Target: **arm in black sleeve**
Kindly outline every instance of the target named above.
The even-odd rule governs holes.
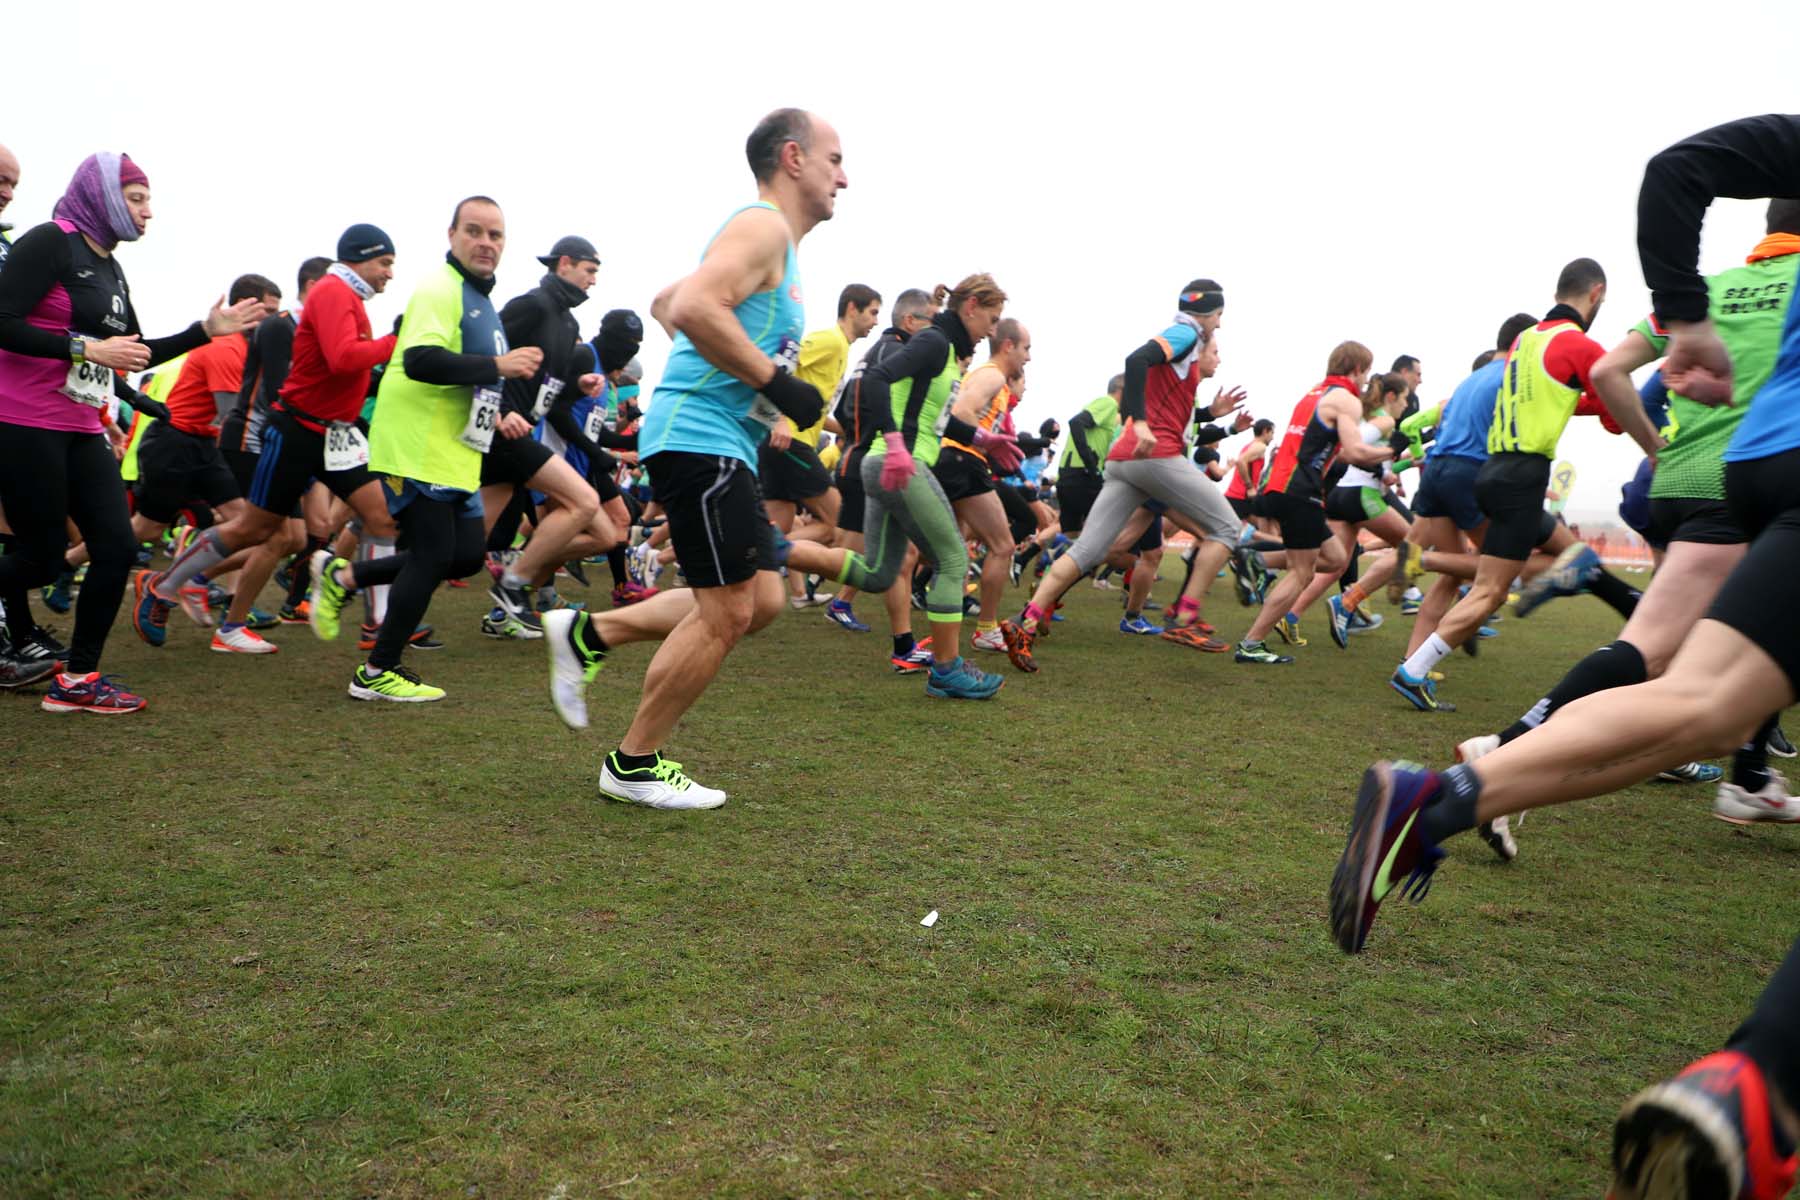
[[[544,312],[537,300],[538,292],[532,291],[509,300],[499,313],[508,348],[533,347],[546,349]],[[503,382],[503,411],[514,412],[528,418],[536,400],[539,385],[537,376],[525,379],[508,379]]]
[[[70,361],[69,335],[63,332],[41,329],[31,324],[26,318],[64,275],[71,264],[66,239],[56,226],[32,229],[11,248],[4,273],[0,271],[0,348],[23,355]]]
[[[1196,430],[1195,445],[1200,446],[1208,446],[1224,440],[1229,434],[1227,430],[1215,424],[1200,425]]]
[[[1149,368],[1169,362],[1167,353],[1159,340],[1153,339],[1131,353],[1126,359],[1124,377],[1124,391],[1119,404],[1121,417],[1141,421],[1145,419],[1145,407],[1144,392]]]
[[[500,378],[496,359],[492,356],[457,353],[438,346],[415,345],[407,348],[403,355],[403,367],[407,376],[416,382],[449,386],[475,386],[497,383]]]
[[[575,420],[572,410],[574,395],[566,388],[551,405],[546,414],[546,421],[563,439],[568,445],[581,451],[588,456],[593,467],[609,472],[617,467],[617,460],[599,445],[587,437],[581,423]]]
[[[207,344],[211,340],[201,322],[196,321],[180,333],[160,338],[143,339],[142,343],[150,352],[149,366],[154,367]],[[131,322],[135,326],[135,315]]]
[[[1095,474],[1101,474],[1101,468],[1096,455],[1086,436],[1087,432],[1096,427],[1092,414],[1084,409],[1071,419],[1069,430],[1070,442],[1084,469]]]
[[[942,436],[946,439],[951,440],[967,445],[974,445],[974,440],[980,431],[977,427],[952,414],[947,417]]]
[[[1754,198],[1800,195],[1800,116],[1771,114],[1740,119],[1701,132],[1661,151],[1647,165],[1638,203],[1638,246],[1645,280],[1652,291],[1656,317],[1666,321],[1699,321],[1708,313],[1708,289],[1697,268],[1701,228],[1707,206],[1717,197]]]
[[[124,379],[114,372],[114,391],[116,396],[127,405],[139,412],[159,420],[169,421],[169,414],[166,406],[131,387]]]
[[[1022,454],[1027,457],[1032,457],[1046,450],[1050,444],[1048,440],[1035,435],[1025,434],[1020,434],[1017,439],[1017,443]]]
[[[931,369],[934,363],[941,366],[946,344],[945,338],[933,328],[920,332],[894,352],[866,368],[862,378],[862,401],[874,418],[876,436],[901,428],[894,418],[891,400],[891,389],[894,384]]]
[[[291,320],[274,320],[266,322],[259,328],[251,352],[257,359],[263,382],[264,394],[269,397],[277,396],[290,370],[296,326]],[[247,359],[246,368],[246,384],[250,383],[250,367]]]

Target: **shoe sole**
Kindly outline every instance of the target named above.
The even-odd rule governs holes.
[[[556,612],[546,618],[545,638],[550,662],[550,697],[553,709],[566,726],[573,730],[587,729],[589,723],[584,703],[580,714],[568,712],[559,700],[557,690],[560,669],[566,665],[574,670],[578,678],[582,673],[581,664],[575,660],[575,653],[568,645],[568,636],[575,619],[573,613]],[[566,663],[562,661],[565,656],[571,661]]]
[[[127,708],[105,708],[93,706],[56,703],[46,697],[40,704],[41,710],[56,715],[67,715],[83,713],[99,716],[110,716],[127,715],[142,711],[149,706],[147,701],[135,707]]]
[[[45,664],[45,669],[39,674],[6,682],[0,682],[0,690],[10,690],[32,686],[56,675],[60,669],[55,661]]]
[[[320,622],[320,602],[324,579],[324,569],[335,557],[329,551],[321,550],[314,553],[311,565],[312,571],[312,580],[309,589],[307,623],[317,638],[326,641],[335,641],[338,630],[329,635],[322,630]]]
[[[994,699],[1005,686],[1006,681],[1002,680],[992,691],[981,694],[976,694],[948,691],[936,688],[928,682],[925,691],[927,697],[938,698],[982,701]]]
[[[446,695],[401,697],[388,695],[353,683],[349,687],[349,694],[351,698],[362,701],[384,701],[402,703],[422,703],[435,702],[444,699]]]
[[[1332,642],[1341,650],[1346,650],[1348,646],[1348,620],[1347,616],[1341,625],[1334,612],[1328,619],[1329,632]]]
[[[721,807],[728,801],[728,795],[722,795],[717,802],[690,805],[668,806],[650,804],[644,801],[610,792],[602,786],[598,790],[603,798],[619,803],[639,807],[643,807],[658,811],[706,811]]]
[[[141,609],[152,573],[147,570],[140,570],[133,579],[133,591],[134,601],[132,609],[131,624],[141,641],[154,648],[161,648],[163,641],[154,640],[145,632],[145,628],[140,619]],[[166,640],[166,628],[163,634]]]
[[[1384,829],[1392,797],[1392,774],[1390,765],[1384,762],[1366,768],[1361,782],[1346,845],[1333,876],[1329,898],[1329,909],[1334,940],[1345,953],[1358,954],[1365,945],[1361,922],[1363,908],[1377,864],[1375,851],[1379,848],[1378,830]]]
[[[1448,713],[1456,711],[1455,706],[1446,702],[1439,701],[1432,704],[1421,703],[1417,697],[1396,680],[1390,678],[1388,686],[1405,698],[1417,711],[1426,712],[1439,712]]]
[[[1715,1110],[1683,1090],[1664,1083],[1645,1090],[1629,1100],[1615,1123],[1611,1200],[1730,1200],[1739,1194],[1744,1169],[1743,1151],[1736,1135]]]
[[[279,647],[271,643],[267,643],[269,649],[259,650],[245,650],[215,643],[210,643],[209,649],[216,653],[256,657],[265,656],[279,652]]]
[[[1001,629],[1008,659],[1015,668],[1024,673],[1036,673],[1039,669],[1025,643],[1025,632],[1009,621],[1001,622]]]
[[[1716,819],[1729,824],[1739,827],[1767,824],[1791,824],[1800,823],[1800,818],[1786,819],[1777,817],[1747,816],[1728,815],[1720,812],[1715,808],[1710,815]]]

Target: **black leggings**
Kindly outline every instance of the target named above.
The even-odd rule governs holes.
[[[13,531],[12,551],[0,558],[0,595],[16,596],[19,591],[50,583],[65,570],[64,553],[68,546],[67,523],[71,518],[81,532],[89,553],[88,571],[77,602],[67,668],[72,675],[96,672],[107,636],[117,616],[136,550],[120,470],[104,435],[51,430],[0,422],[0,504]]]
[[[481,516],[462,517],[460,503],[432,500],[416,494],[396,516],[400,530],[396,555],[355,563],[351,572],[358,588],[391,583],[385,618],[367,662],[378,671],[399,666],[403,652],[427,611],[434,591],[444,580],[464,578],[480,570],[484,561],[485,535]]]

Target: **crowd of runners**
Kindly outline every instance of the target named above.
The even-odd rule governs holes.
[[[1475,829],[1503,860],[1520,852],[1509,818],[1653,777],[1715,785],[1713,815],[1738,824],[1800,822],[1800,805],[1769,758],[1794,756],[1777,722],[1800,680],[1800,641],[1787,618],[1789,540],[1800,540],[1800,454],[1800,199],[1774,199],[1744,264],[1703,280],[1695,271],[1700,223],[1711,197],[1800,194],[1800,118],[1756,117],[1695,135],[1651,161],[1640,202],[1640,253],[1656,309],[1609,350],[1588,333],[1608,294],[1605,270],[1587,257],[1547,271],[1540,307],[1504,318],[1446,401],[1425,402],[1420,361],[1400,354],[1385,372],[1360,341],[1319,348],[1319,383],[1257,420],[1242,389],[1219,387],[1226,290],[1204,277],[1174,291],[1171,319],[1121,360],[1103,395],[1032,431],[1014,427],[1032,361],[1032,336],[991,274],[884,294],[861,282],[841,288],[833,321],[808,331],[797,250],[848,184],[838,134],[819,115],[783,108],[759,121],[745,147],[757,194],[705,240],[697,266],[647,304],[674,346],[659,380],[643,380],[640,314],[617,307],[585,338],[577,315],[599,278],[596,245],[571,234],[548,248],[537,286],[500,304],[492,294],[507,238],[502,207],[484,195],[450,205],[446,252],[379,335],[365,305],[391,282],[400,247],[375,223],[344,229],[332,255],[300,263],[291,298],[271,276],[242,274],[200,320],[166,337],[144,336],[116,253],[151,221],[150,178],[125,154],[83,159],[47,222],[0,244],[0,687],[41,687],[48,713],[135,714],[147,703],[100,668],[121,615],[146,644],[179,654],[200,644],[170,630],[176,608],[217,653],[274,657],[283,623],[333,641],[359,615],[351,698],[426,703],[446,696],[408,663],[464,634],[544,644],[553,710],[573,729],[588,727],[587,690],[615,647],[657,641],[633,718],[599,770],[604,796],[661,809],[714,808],[727,800],[661,752],[738,641],[789,609],[819,609],[821,638],[868,633],[871,665],[920,678],[930,698],[994,700],[1010,674],[1052,672],[1060,600],[1083,579],[1120,592],[1119,635],[1279,669],[1322,627],[1335,655],[1384,622],[1367,602],[1383,588],[1411,627],[1389,683],[1401,711],[1444,712],[1448,662],[1553,597],[1589,593],[1620,614],[1619,637],[1571,666],[1506,729],[1459,742],[1445,771],[1383,761],[1366,772],[1330,895],[1334,937],[1357,953],[1389,894],[1424,895],[1451,835]],[[1731,1046],[1627,1104],[1615,1145],[1617,1195],[1782,1195],[1793,1180],[1800,954],[1791,954]],[[1545,505],[1561,435],[1572,417],[1595,416],[1646,456],[1619,512],[1656,550],[1656,571],[1640,596]],[[434,594],[484,571],[491,605],[476,630],[439,631],[426,621]],[[555,580],[610,572],[610,606],[569,604]],[[0,212],[12,200],[21,165],[0,147]],[[74,611],[67,645],[35,616]],[[1222,613],[1210,594],[1224,578],[1242,612]],[[1730,776],[1699,759],[1730,754]],[[1642,390],[1631,374],[1663,360]],[[1181,579],[1158,605],[1156,581]]]

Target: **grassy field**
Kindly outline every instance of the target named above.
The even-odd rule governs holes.
[[[885,639],[829,628],[817,613],[788,614],[738,652],[668,749],[732,801],[716,813],[660,814],[598,801],[598,761],[628,720],[649,647],[618,652],[596,688],[594,731],[569,733],[547,707],[542,649],[478,637],[479,591],[442,592],[431,616],[450,646],[413,664],[451,697],[431,707],[355,704],[343,694],[356,650],[282,629],[277,659],[222,657],[176,613],[166,649],[149,651],[121,623],[107,665],[152,699],[149,713],[116,721],[52,719],[27,695],[1,695],[0,1193],[9,1196],[430,1196],[543,1197],[964,1195],[1575,1196],[1602,1192],[1614,1113],[1625,1096],[1719,1044],[1746,1010],[1795,931],[1780,905],[1800,879],[1800,838],[1711,821],[1709,790],[1661,784],[1531,817],[1513,865],[1460,838],[1424,905],[1390,904],[1360,959],[1340,955],[1326,931],[1325,895],[1361,767],[1378,755],[1446,762],[1457,739],[1501,727],[1618,622],[1595,600],[1560,601],[1448,668],[1457,715],[1417,715],[1383,686],[1405,635],[1397,621],[1337,652],[1315,618],[1296,666],[1267,670],[1116,633],[1117,596],[1080,585],[1033,678],[1015,675],[991,705],[940,704],[885,669]],[[1222,585],[1211,616],[1232,636],[1247,622]]]

